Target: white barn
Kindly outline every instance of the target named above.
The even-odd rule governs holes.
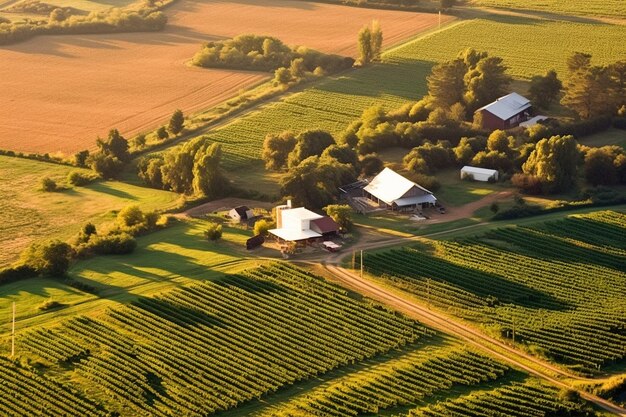
[[[386,168],[372,179],[364,189],[365,195],[380,205],[394,210],[399,209],[410,209],[418,206],[423,207],[434,205],[437,200],[433,193],[399,174],[388,168]]]
[[[498,180],[498,172],[497,170],[481,168],[479,167],[465,166],[460,170],[461,179],[465,179],[469,177],[473,178],[476,181],[487,182],[491,180],[496,181]]]

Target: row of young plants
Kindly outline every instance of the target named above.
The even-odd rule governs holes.
[[[475,320],[500,337],[519,343],[531,351],[586,373],[592,372],[608,364],[622,361],[626,353],[626,270],[626,257],[623,240],[625,215],[617,212],[604,212],[527,228],[522,227],[493,230],[480,236],[453,242],[436,242],[432,255],[420,249],[389,250],[365,256],[364,263],[368,269],[383,276],[399,287],[417,294],[426,302],[467,319]],[[603,233],[597,233],[595,226],[600,222]]]
[[[54,371],[73,375],[78,388],[89,393],[89,398],[112,412],[158,415],[173,413],[181,415],[205,415],[236,407],[246,402],[275,392],[284,387],[404,346],[412,346],[421,340],[428,340],[432,332],[415,322],[376,305],[354,299],[344,291],[296,267],[277,263],[238,275],[228,276],[213,282],[204,282],[154,298],[142,298],[127,306],[110,310],[102,320],[82,318],[67,321],[56,329],[34,331],[20,343]]]

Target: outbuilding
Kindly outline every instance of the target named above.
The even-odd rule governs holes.
[[[234,220],[241,221],[248,220],[254,217],[254,214],[252,210],[246,206],[239,206],[234,208],[229,211],[229,217]]]
[[[490,130],[514,128],[529,118],[532,105],[528,99],[515,92],[499,98],[495,101],[483,107],[479,108],[476,112],[481,114],[481,127]]]
[[[498,180],[498,174],[499,174],[497,170],[481,168],[479,167],[465,166],[460,170],[461,179],[472,179],[476,181],[486,182]]]
[[[437,200],[432,192],[397,173],[389,168],[386,168],[371,180],[367,186],[363,188],[365,196],[379,205],[394,210],[407,210],[419,207],[426,207],[434,205]]]

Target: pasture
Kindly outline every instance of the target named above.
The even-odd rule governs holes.
[[[575,215],[559,220],[514,227],[501,227],[455,240],[431,242],[418,248],[394,249],[365,254],[365,265],[390,283],[414,294],[423,302],[477,323],[493,335],[519,344],[522,348],[583,373],[592,373],[607,366],[623,363],[626,350],[626,337],[623,332],[626,323],[625,282],[626,248],[623,238],[626,227],[626,215],[620,212],[605,211],[582,215]]]
[[[385,31],[385,46],[389,46],[437,25],[438,15],[355,8],[344,6],[282,0],[207,1],[182,0],[166,11],[169,20],[165,30],[157,33],[45,36],[0,49],[0,77],[3,81],[4,98],[12,105],[0,107],[0,124],[4,132],[0,137],[0,148],[29,152],[70,154],[83,149],[94,149],[96,136],[105,136],[110,128],[117,128],[127,136],[152,129],[167,121],[175,109],[179,108],[188,114],[210,107],[236,95],[243,90],[267,80],[270,74],[225,70],[192,68],[187,63],[203,42],[227,38],[246,33],[276,36],[288,44],[301,44],[324,52],[355,55],[358,29],[377,18]]]
[[[120,182],[108,181],[97,182],[83,187],[77,187],[55,192],[44,192],[39,190],[41,178],[48,176],[63,186],[69,172],[80,169],[54,164],[4,156],[0,156],[0,211],[3,215],[0,227],[0,244],[3,248],[0,252],[0,266],[5,266],[13,262],[21,251],[31,242],[54,238],[68,238],[74,234],[87,222],[92,222],[97,225],[109,222],[115,218],[113,212],[131,204],[138,204],[145,210],[165,210],[174,208],[181,203],[179,196],[173,193],[136,186]]]
[[[593,15],[626,18],[626,4],[621,0],[570,0],[566,1],[558,0],[471,0],[472,4],[481,6],[516,9],[521,9],[525,11],[542,11],[549,15],[561,13],[575,15]]]

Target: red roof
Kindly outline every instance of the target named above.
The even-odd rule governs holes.
[[[335,232],[339,231],[339,226],[332,218],[328,216],[324,216],[324,217],[310,221],[311,229],[319,233],[323,234]]]

